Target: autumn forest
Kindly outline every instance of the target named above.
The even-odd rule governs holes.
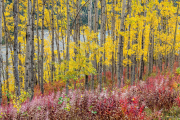
[[[53,120],[57,119],[62,120],[118,120],[161,119],[175,119],[180,118],[180,25],[180,7],[179,9],[180,2],[175,0],[0,0],[0,105],[0,119],[5,120],[18,119],[28,119]]]

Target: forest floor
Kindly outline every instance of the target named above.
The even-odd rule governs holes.
[[[68,96],[64,94],[66,90],[62,89],[65,85],[65,83],[61,81],[50,83],[46,83],[44,86],[45,90],[45,94],[41,95],[39,88],[39,86],[35,86],[35,96],[30,103],[28,99],[21,103],[16,100],[12,100],[9,105],[6,105],[6,102],[1,106],[0,113],[0,119],[5,119],[9,120],[14,119],[29,119],[52,120],[58,119],[67,120],[83,120],[87,119],[92,120],[106,120],[133,119],[131,120],[138,119],[136,120],[143,119],[176,119],[180,118],[180,74],[179,76],[180,71],[177,67],[178,63],[175,63],[173,72],[169,72],[163,68],[163,72],[156,71],[156,67],[154,67],[153,73],[149,76],[144,75],[144,80],[137,80],[135,85],[129,85],[130,83],[126,78],[124,84],[121,88],[113,87],[115,89],[112,89],[111,75],[110,71],[106,73],[107,85],[103,87],[103,90],[100,94],[97,84],[97,78],[95,82],[96,89],[93,91],[84,90],[84,85],[79,83],[84,83],[84,79],[79,80],[76,84],[77,84],[77,89],[71,89]],[[4,94],[2,101],[6,101],[6,96]]]

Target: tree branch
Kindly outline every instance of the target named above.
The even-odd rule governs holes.
[[[90,0],[87,0],[85,4],[83,4],[76,15],[76,16],[70,29],[70,35],[72,32],[72,30],[74,26],[76,20],[79,14],[82,9],[89,1]]]

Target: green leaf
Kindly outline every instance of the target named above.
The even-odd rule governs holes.
[[[98,112],[96,111],[90,111],[94,114],[96,114]]]
[[[41,110],[41,106],[36,107],[39,109],[37,110]]]
[[[62,97],[60,97],[59,100],[62,100]]]
[[[58,104],[62,104],[62,102],[58,102]]]

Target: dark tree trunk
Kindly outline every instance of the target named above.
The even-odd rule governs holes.
[[[41,90],[41,93],[44,94],[44,89],[43,85],[44,77],[43,79],[44,74],[43,71],[44,73],[43,68],[44,59],[43,61],[44,49],[44,18],[45,4],[45,0],[43,0],[43,5],[42,18],[42,34],[41,47],[41,86],[40,84],[41,88],[40,86]]]
[[[14,0],[14,70],[15,84],[16,88],[15,86],[16,96],[19,97],[20,95],[20,86],[19,79],[18,64],[18,7],[17,3],[18,5],[18,0]],[[1,84],[0,87],[1,89]]]

